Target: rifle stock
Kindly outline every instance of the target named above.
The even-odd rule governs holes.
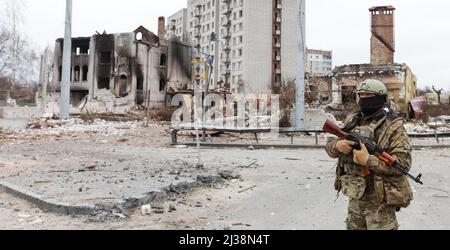
[[[349,135],[350,134],[346,133],[340,128],[335,124],[329,120],[327,120],[323,128],[323,131],[327,133],[332,134],[342,139],[347,139]]]

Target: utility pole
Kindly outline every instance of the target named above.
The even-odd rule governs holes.
[[[211,51],[208,55],[204,55],[207,57],[206,62],[207,76],[207,82],[205,83],[204,90],[204,96],[202,108],[202,128],[204,128],[205,127],[207,110],[208,103],[206,102],[208,99],[210,83],[211,83],[212,75],[214,68],[214,55],[211,55],[211,52],[215,53]],[[212,32],[210,38],[209,48],[211,48],[211,44],[216,42],[216,36],[214,32]],[[206,135],[205,130],[203,130],[202,137],[202,142],[206,142]]]
[[[295,122],[297,130],[305,130],[305,39],[306,35],[305,30],[305,0],[298,0],[298,6],[299,4],[298,13],[297,42],[298,64],[297,69],[296,92],[296,114],[295,116],[296,122]]]
[[[203,112],[203,107],[202,93],[203,89],[200,86],[201,81],[201,77],[197,79],[196,73],[194,73],[195,82],[194,85],[194,114],[196,134],[197,145],[198,155],[198,161],[196,167],[200,169],[204,168],[204,164],[202,160],[201,153],[201,146],[200,137],[199,126],[203,119],[203,114],[199,114],[199,111]],[[196,35],[197,39],[196,54],[195,60],[198,64],[197,67],[200,67],[201,59],[201,25],[197,30],[198,33]],[[201,5],[196,5],[198,12],[196,16],[198,24],[200,24],[202,15],[201,14]],[[200,69],[196,69],[193,71],[200,71]]]
[[[60,119],[63,120],[69,119],[70,113],[69,115],[70,99],[70,81],[71,63],[72,45],[71,36],[72,14],[72,0],[66,0],[66,13],[65,30],[63,58],[62,73],[61,91],[60,106]]]

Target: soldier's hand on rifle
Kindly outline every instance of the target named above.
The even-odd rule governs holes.
[[[370,156],[366,146],[362,143],[361,144],[361,150],[353,150],[354,159],[353,159],[355,163],[361,166],[367,166]]]
[[[336,147],[339,152],[343,154],[348,155],[353,151],[353,147],[356,143],[351,141],[345,140],[341,140],[337,142]]]

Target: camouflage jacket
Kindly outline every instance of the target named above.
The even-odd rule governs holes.
[[[368,185],[366,198],[375,195],[378,197],[379,202],[399,207],[408,207],[413,197],[411,187],[407,178],[399,171],[387,165],[371,154],[367,167],[370,169],[372,174],[366,178]],[[404,165],[410,169],[412,165],[412,158],[411,154],[412,150],[407,133],[404,127],[404,120],[391,114],[384,113],[374,120],[380,120],[382,124],[376,129],[373,140],[379,146],[395,157]],[[345,170],[343,162],[347,159],[353,159],[353,154],[346,156],[339,153],[336,148],[337,138],[329,138],[326,147],[326,151],[330,157],[340,159],[336,171],[336,178],[335,187],[337,191],[341,191],[341,185],[340,181],[342,176],[353,174]],[[345,122],[344,130],[350,133],[355,127],[366,125],[372,121],[365,121],[360,112],[349,116]]]

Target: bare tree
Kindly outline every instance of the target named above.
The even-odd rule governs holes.
[[[9,55],[8,51],[9,47],[9,43],[11,39],[10,33],[5,27],[1,26],[0,27],[0,76],[3,75],[4,72],[7,67],[7,65],[9,61]]]
[[[17,73],[19,65],[19,61],[22,53],[24,49],[24,40],[19,30],[24,21],[23,12],[26,6],[26,2],[23,0],[3,0],[7,17],[6,24],[9,30],[10,36],[8,49],[9,53],[8,54],[9,68],[11,72],[10,77],[11,82],[13,86],[16,84],[17,78]]]
[[[0,12],[0,18],[3,17],[0,21],[0,76],[7,77],[12,86],[15,86],[18,82],[23,83],[29,83],[36,82],[39,65],[39,58],[35,49],[31,47],[31,44],[26,37],[21,31],[24,20],[24,16],[23,14],[26,7],[26,0],[0,0],[0,4],[3,8]]]
[[[434,85],[432,88],[434,92],[438,95],[438,103],[441,104],[441,96],[444,90],[443,89],[437,90]]]

